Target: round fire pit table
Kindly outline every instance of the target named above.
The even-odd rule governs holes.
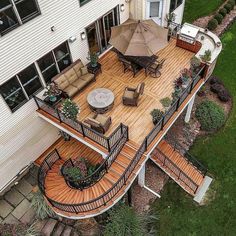
[[[114,95],[112,91],[108,89],[104,88],[97,88],[89,93],[87,97],[87,101],[91,109],[92,110],[97,113],[102,114],[108,111],[113,107],[114,101]]]

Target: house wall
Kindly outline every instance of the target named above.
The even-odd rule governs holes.
[[[147,2],[150,0],[131,0],[130,3],[130,18],[138,20],[139,19],[143,19],[141,20],[148,19],[148,16],[146,15],[147,9]],[[162,11],[161,24],[162,26],[166,26],[167,24],[166,20],[166,16],[169,12],[170,6],[170,0],[162,0]],[[174,22],[181,24],[183,16],[184,8],[185,4],[185,0],[183,0],[183,2],[179,7],[175,9],[174,13],[176,14],[176,21]]]
[[[80,41],[80,33],[85,31],[85,27],[110,10],[120,4],[125,4],[125,11],[120,13],[121,23],[129,18],[129,5],[123,0],[92,0],[80,8],[78,0],[72,0],[68,1],[62,0],[38,0],[39,6],[41,11],[41,15],[37,17],[0,38],[0,59],[1,63],[0,70],[0,85],[2,84],[50,51],[72,36],[76,36],[77,40],[73,43],[69,43],[69,45],[73,60],[80,58],[85,62],[88,51],[87,40]],[[53,143],[58,137],[58,130],[37,116],[35,111],[37,107],[32,99],[16,111],[12,113],[1,96],[0,97],[0,189],[26,165],[33,161]],[[51,26],[55,26],[55,32],[51,31]]]

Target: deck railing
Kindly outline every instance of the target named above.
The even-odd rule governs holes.
[[[201,78],[201,74],[204,68],[203,66],[199,72],[192,82],[183,92],[179,98],[175,101],[167,112],[144,140],[143,142],[128,166],[122,175],[112,187],[107,191],[97,198],[90,201],[85,202],[78,204],[65,204],[57,202],[51,199],[47,198],[51,205],[56,208],[62,211],[76,214],[91,211],[103,206],[104,206],[110,202],[128,182],[131,175],[133,174],[135,175],[134,171],[141,159],[145,154],[149,146],[154,140],[172,116],[180,107],[189,94],[191,94],[192,91]],[[174,172],[178,178],[186,184],[193,192],[197,192],[198,185],[193,181],[186,175],[166,156],[160,152],[160,155],[163,161],[162,161],[167,168],[174,169]],[[47,176],[44,172],[41,176]],[[42,181],[42,177],[40,180]]]
[[[119,154],[127,141],[128,141],[128,127],[122,124],[122,127],[123,133],[120,139],[113,147],[111,151],[104,161],[99,166],[91,175],[81,179],[75,180],[70,179],[68,175],[66,173],[66,169],[70,167],[75,167],[74,163],[72,159],[68,159],[63,165],[61,171],[62,174],[66,182],[70,187],[82,190],[90,187],[97,183],[108,171],[108,170]]]
[[[198,184],[196,183],[181,170],[175,163],[171,161],[171,159],[166,156],[158,147],[155,152],[155,154],[158,158],[158,159],[162,164],[162,165],[175,175],[176,178],[181,181],[185,184],[186,184],[195,194],[198,188]]]
[[[201,80],[202,76],[201,75],[204,70],[205,67],[203,66],[199,71],[195,77],[193,78],[191,83],[184,89],[182,93],[178,98],[171,106],[168,110],[162,117],[152,130],[148,135],[146,138],[147,138],[147,146],[149,146],[157,136],[158,135],[160,131],[162,131],[167,122],[168,122],[173,115],[180,107],[195,87],[197,83]]]
[[[123,125],[121,124],[117,127],[109,137],[107,137],[100,133],[92,129],[81,122],[79,121],[74,121],[70,119],[67,119],[60,110],[51,106],[47,103],[41,99],[37,97],[34,97],[36,103],[39,109],[45,112],[50,115],[54,118],[59,122],[66,125],[75,131],[79,133],[84,137],[88,138],[100,145],[106,149],[110,152],[112,148],[118,141],[123,133]]]

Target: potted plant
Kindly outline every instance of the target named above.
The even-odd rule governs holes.
[[[153,109],[151,113],[150,113],[152,117],[152,120],[154,125],[158,124],[158,123],[162,118],[164,114],[163,111],[162,111],[159,109]]]
[[[79,114],[80,110],[76,103],[74,102],[70,99],[65,99],[62,104],[62,108],[61,111],[67,119],[72,119],[70,120],[76,121],[77,119],[77,115]]]
[[[209,62],[211,60],[211,56],[212,54],[211,50],[205,50],[205,51],[204,55],[202,55],[200,56],[203,62]]]
[[[95,52],[88,52],[88,57],[87,58],[90,62],[92,67],[96,67],[98,62],[98,54]]]
[[[168,97],[161,99],[160,101],[162,105],[166,111],[170,108],[172,102],[170,98]]]
[[[180,76],[182,80],[182,87],[185,88],[187,87],[191,79],[192,75],[191,76],[191,71],[189,69],[185,68],[182,70],[181,70],[180,74],[182,75]]]
[[[46,85],[46,90],[43,95],[44,96],[49,96],[49,100],[52,102],[55,102],[57,99],[56,95],[57,96],[59,93],[60,95],[60,90],[58,88],[56,84],[53,83],[49,84],[47,87]]]

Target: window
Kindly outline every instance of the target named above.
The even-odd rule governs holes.
[[[92,0],[79,0],[80,4],[80,6],[82,6]]]
[[[67,67],[72,63],[71,58],[71,56],[67,42],[65,42],[59,46],[51,52],[47,54],[37,61],[43,76],[46,83],[50,83],[52,78],[63,70]]]
[[[160,2],[158,1],[154,2],[150,2],[150,18],[156,17],[160,17],[159,16]]]
[[[170,13],[171,13],[178,7],[183,3],[183,0],[171,0],[170,5]]]
[[[2,96],[8,105],[10,109],[14,112],[30,99],[33,95],[39,91],[42,87],[38,74],[34,65],[35,64],[32,64],[24,70],[18,74],[2,85],[0,87],[0,92]]]
[[[1,0],[0,3],[0,35],[3,35],[20,25],[21,25],[39,14],[40,14],[39,8],[37,3],[36,0]]]

